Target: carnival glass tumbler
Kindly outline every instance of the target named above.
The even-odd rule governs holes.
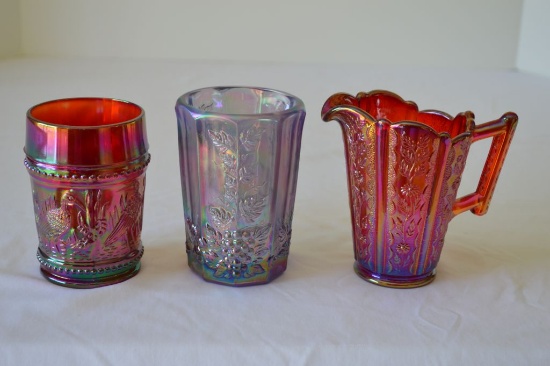
[[[322,109],[322,117],[325,121],[338,120],[343,132],[347,164],[349,193],[355,254],[355,271],[364,279],[383,286],[394,287],[417,287],[430,283],[434,278],[448,225],[451,219],[460,213],[470,210],[478,216],[486,213],[518,120],[516,114],[508,112],[499,119],[476,126],[473,113],[465,112],[454,117],[437,110],[419,111],[415,103],[405,101],[395,94],[381,90],[353,95],[338,93],[328,99]],[[473,142],[490,137],[494,138],[476,191],[461,198],[456,197],[469,149]]]
[[[263,284],[271,281],[285,271],[289,252],[293,211],[295,198],[302,130],[305,117],[305,109],[302,100],[283,92],[262,88],[236,87],[212,87],[189,92],[177,99],[176,110],[178,122],[180,165],[186,229],[186,248],[189,266],[207,281],[234,286]]]
[[[123,281],[138,273],[143,252],[141,237],[145,183],[145,171],[150,159],[146,134],[144,111],[139,106],[125,101],[105,98],[72,98],[46,102],[33,107],[28,111],[26,125],[25,164],[30,175],[35,216],[39,244],[37,254],[42,274],[50,281],[67,287],[88,288],[109,285]]]

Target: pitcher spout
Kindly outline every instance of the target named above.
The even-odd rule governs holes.
[[[323,105],[321,114],[324,121],[327,122],[334,120],[338,121],[341,125],[345,134],[357,127],[362,126],[367,122],[376,123],[376,121],[372,116],[362,109],[360,107],[357,98],[349,94],[343,93],[337,93],[328,98],[324,105]]]

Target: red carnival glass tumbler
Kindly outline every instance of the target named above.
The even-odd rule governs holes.
[[[234,286],[255,285],[269,282],[284,272],[286,268],[291,236],[291,228],[296,189],[302,130],[305,117],[303,101],[293,96],[279,91],[261,88],[235,87],[215,87],[191,91],[177,99],[176,110],[178,122],[180,163],[186,230],[186,248],[189,266],[207,281]]]
[[[323,121],[336,120],[341,124],[345,144],[355,257],[355,269],[359,276],[373,283],[388,287],[407,288],[425,285],[433,280],[449,222],[455,216],[469,209],[478,216],[486,213],[518,120],[517,115],[510,112],[496,120],[476,126],[473,113],[465,112],[454,117],[437,110],[419,111],[415,103],[405,101],[395,94],[385,91],[374,91],[367,93],[359,93],[356,97],[342,93],[335,94],[328,99],[322,109]],[[457,200],[457,192],[470,146],[473,142],[490,137],[494,138],[476,191]]]
[[[125,101],[102,98],[73,98],[46,102],[33,107],[28,111],[26,124],[25,165],[30,173],[36,225],[39,243],[37,255],[43,275],[52,282],[68,287],[87,288],[109,285],[123,281],[138,273],[143,252],[141,237],[145,184],[145,171],[150,159],[146,133],[144,112],[141,107]]]

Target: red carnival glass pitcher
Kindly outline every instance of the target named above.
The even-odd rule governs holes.
[[[461,113],[454,117],[437,110],[419,111],[415,103],[406,101],[391,92],[378,90],[367,93],[360,93],[355,97],[341,92],[332,96],[323,105],[322,116],[324,121],[337,120],[341,125],[344,137],[348,175],[348,182],[355,254],[355,270],[362,278],[382,286],[402,288],[418,287],[432,282],[450,219],[469,209],[478,216],[486,213],[518,120],[517,115],[510,112],[496,120],[476,126],[473,112]],[[470,146],[473,142],[490,137],[494,137],[476,192],[456,199],[458,189]]]

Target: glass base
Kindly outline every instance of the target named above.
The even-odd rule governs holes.
[[[435,279],[436,271],[435,269],[432,271],[422,275],[416,276],[396,276],[376,274],[362,267],[355,261],[354,269],[358,276],[367,281],[383,287],[398,288],[414,288],[424,286],[430,283]]]
[[[86,289],[107,286],[125,281],[135,276],[139,271],[141,267],[140,260],[143,254],[143,247],[138,255],[123,263],[106,268],[83,268],[72,265],[52,265],[50,261],[43,257],[39,249],[37,255],[39,260],[41,273],[47,280],[55,284],[66,287]]]
[[[232,273],[228,271],[217,271],[209,268],[205,265],[197,260],[193,255],[188,255],[188,265],[197,275],[207,282],[233,287],[243,287],[261,285],[266,284],[271,282],[280,276],[285,272],[287,264],[287,259],[279,260],[271,264],[271,266],[267,272],[262,266],[262,272],[252,275],[245,273],[236,276]]]

